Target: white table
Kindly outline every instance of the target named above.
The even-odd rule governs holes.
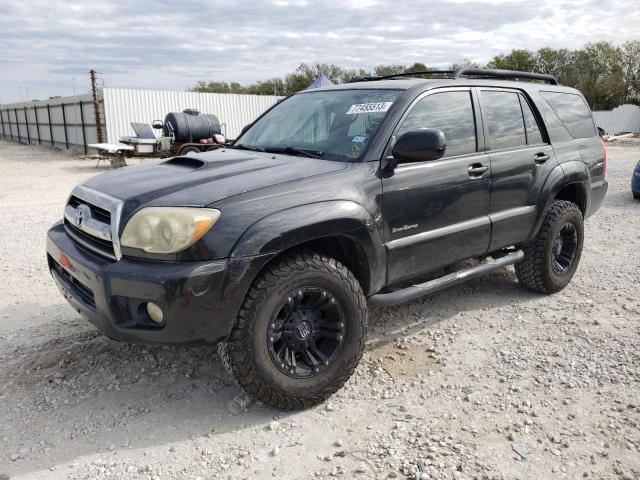
[[[86,146],[97,149],[99,157],[95,167],[97,167],[101,161],[109,160],[113,168],[123,167],[127,165],[124,157],[126,152],[134,150],[134,147],[121,143],[93,143]]]

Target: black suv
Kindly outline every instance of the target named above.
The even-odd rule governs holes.
[[[92,178],[73,190],[61,220],[47,232],[48,265],[57,285],[73,307],[108,336],[121,341],[157,344],[217,344],[240,385],[256,398],[280,408],[302,408],[320,402],[345,384],[361,357],[365,343],[368,305],[388,305],[409,300],[513,263],[520,284],[547,295],[565,288],[576,270],[583,248],[583,220],[599,208],[606,194],[606,152],[581,92],[558,85],[554,77],[522,72],[466,70],[438,79],[398,77],[362,79],[358,82],[298,93],[278,103],[245,129],[233,145],[220,150],[117,170]]]

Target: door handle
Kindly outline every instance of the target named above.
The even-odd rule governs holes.
[[[545,154],[545,153],[540,152],[542,153],[537,153],[534,157],[535,162],[538,164],[542,164],[546,162],[546,161],[550,159],[550,156]]]
[[[489,169],[490,168],[479,163],[476,163],[469,166],[468,171],[469,176],[473,177],[474,178],[479,178],[483,176]]]

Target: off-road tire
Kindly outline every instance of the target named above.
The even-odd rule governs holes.
[[[640,193],[636,192],[633,192],[633,198],[637,200],[640,200]]]
[[[368,318],[367,303],[359,282],[347,268],[335,259],[312,252],[300,252],[291,255],[266,268],[254,282],[246,296],[223,352],[234,376],[241,387],[249,394],[258,400],[280,409],[290,410],[307,408],[322,402],[342,387],[352,374],[363,354],[366,336]],[[303,379],[289,377],[279,370],[269,355],[266,339],[267,327],[278,304],[290,291],[308,286],[319,287],[329,290],[340,303],[345,314],[345,333],[342,346],[331,363],[317,375]]]
[[[528,289],[545,294],[555,293],[563,289],[571,280],[578,266],[582,251],[584,237],[583,224],[583,216],[578,206],[572,202],[561,200],[555,200],[551,205],[535,238],[523,248],[525,255],[522,261],[515,265],[516,274],[520,283]],[[554,241],[559,232],[568,221],[575,226],[577,233],[577,245],[575,255],[568,270],[562,274],[557,274],[553,268],[553,256]]]

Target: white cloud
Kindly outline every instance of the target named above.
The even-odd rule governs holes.
[[[618,43],[640,37],[640,3],[636,0],[476,0],[437,0],[426,2],[419,0],[378,0],[322,1],[289,0],[259,1],[185,0],[180,2],[161,0],[71,0],[60,2],[45,0],[2,0],[3,10],[0,20],[0,102],[15,101],[25,97],[28,87],[30,99],[72,93],[74,77],[78,91],[88,90],[88,69],[95,68],[107,86],[173,89],[186,89],[199,80],[224,80],[245,83],[286,74],[300,63],[329,62],[352,68],[370,69],[377,64],[422,62],[434,66],[445,66],[466,57],[482,61],[513,48],[538,48],[544,46],[576,48],[589,41],[608,40]]]

